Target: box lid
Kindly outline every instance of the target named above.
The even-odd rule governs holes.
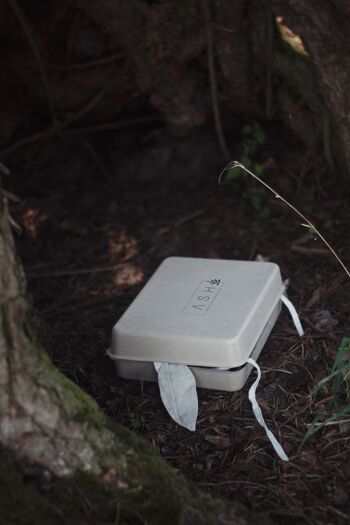
[[[278,265],[268,262],[254,262],[176,257],[165,259],[114,327],[112,334],[111,356],[131,360],[168,362],[193,365],[220,367],[234,367],[243,365],[247,360],[281,296],[284,289]]]

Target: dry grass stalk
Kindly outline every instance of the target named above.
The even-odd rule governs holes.
[[[201,0],[201,6],[206,29],[207,47],[208,69],[210,90],[212,105],[215,129],[220,148],[225,160],[229,160],[230,155],[224,133],[221,115],[219,107],[217,78],[215,69],[214,56],[214,37],[213,35],[210,8],[208,0]]]
[[[347,275],[348,278],[350,278],[350,271],[343,262],[336,252],[320,232],[312,222],[305,216],[294,206],[292,204],[279,194],[270,186],[255,174],[251,171],[246,168],[241,162],[233,161],[227,165],[221,173],[218,180],[219,184],[221,183],[221,177],[227,170],[236,168],[240,168],[243,170],[274,194],[275,198],[279,199],[304,221],[301,225],[308,228],[314,232],[315,232],[338,262],[340,264]]]

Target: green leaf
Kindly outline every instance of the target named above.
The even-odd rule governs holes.
[[[240,178],[244,176],[245,174],[244,170],[241,169],[243,168],[237,167],[235,168],[231,168],[227,171],[226,178],[227,181],[231,180],[235,180]]]

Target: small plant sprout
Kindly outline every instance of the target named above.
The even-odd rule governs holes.
[[[336,252],[329,243],[320,232],[313,223],[294,206],[288,201],[278,193],[269,185],[254,173],[245,167],[242,163],[235,161],[231,162],[224,168],[219,177],[218,182],[220,185],[221,181],[222,175],[228,171],[238,168],[244,171],[261,184],[269,191],[274,194],[275,198],[279,199],[297,215],[302,219],[301,226],[308,228],[312,232],[316,234],[321,240],[336,259],[341,266],[345,272],[348,278],[350,279],[350,271],[343,262]]]
[[[333,414],[328,418],[321,420],[322,415],[318,414],[308,426],[308,429],[299,447],[301,449],[311,436],[326,426],[341,424],[345,422],[349,422],[349,419],[343,419],[350,414],[350,386],[349,382],[350,372],[350,337],[344,337],[340,346],[330,374],[319,382],[314,388],[312,392],[312,397],[316,396],[320,390],[325,389],[330,396],[328,397],[331,411],[333,409]],[[342,394],[342,384],[345,382],[346,388],[346,395],[347,403],[342,405],[339,401],[339,394]]]

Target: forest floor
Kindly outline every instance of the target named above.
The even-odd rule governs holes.
[[[301,442],[317,413],[323,421],[347,401],[345,385],[330,405],[330,391],[324,388],[314,397],[311,392],[321,379],[329,374],[343,337],[350,334],[350,281],[337,263],[314,236],[301,227],[299,219],[279,201],[267,194],[251,180],[242,177],[218,186],[218,176],[224,164],[211,132],[203,131],[192,137],[176,139],[160,126],[157,130],[143,126],[100,136],[90,135],[59,140],[29,148],[13,159],[10,189],[21,197],[21,203],[12,206],[12,214],[24,231],[17,239],[18,250],[26,271],[29,292],[34,309],[41,316],[42,341],[58,367],[93,396],[105,412],[149,441],[166,460],[205,491],[241,502],[256,511],[269,511],[277,523],[296,524],[348,523],[350,514],[350,419],[336,420],[325,426],[300,448]],[[258,391],[258,398],[269,426],[292,459],[287,464],[278,460],[263,430],[256,422],[247,397],[248,387],[256,377],[253,372],[242,391],[231,393],[199,389],[199,414],[197,430],[192,433],[178,426],[170,419],[161,402],[157,385],[119,379],[107,354],[113,326],[164,258],[175,255],[183,256],[251,260],[260,257],[280,264],[283,279],[290,279],[288,293],[301,315],[306,336],[299,338],[287,313],[282,312],[260,357],[263,375]],[[307,151],[282,128],[270,124],[257,161],[264,169],[264,178],[311,217],[348,262],[350,257],[350,229],[349,183],[338,175],[331,178],[326,168],[322,174],[314,154]],[[234,159],[240,160],[240,138],[232,137]]]

